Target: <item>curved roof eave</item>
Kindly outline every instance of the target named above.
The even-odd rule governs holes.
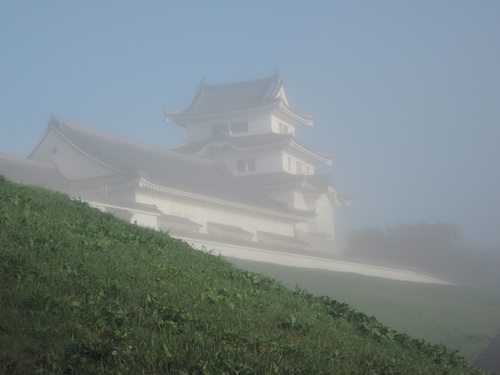
[[[337,189],[333,186],[329,186],[328,189],[328,194],[330,201],[340,206],[346,205],[347,206],[351,204],[351,198],[349,197],[343,196],[338,193]]]
[[[292,139],[290,143],[290,147],[295,151],[300,153],[317,162],[318,163],[322,163],[328,165],[332,165],[332,158],[329,156],[318,153],[315,152],[302,145],[295,141],[295,139]]]
[[[218,85],[205,85],[203,78],[198,87],[190,106],[182,110],[172,111],[163,111],[167,121],[171,121],[185,127],[186,122],[198,120],[202,118],[221,116],[229,116],[250,110],[277,109],[288,119],[296,125],[313,125],[313,117],[296,112],[290,107],[284,85],[284,83],[277,70],[270,76],[256,80]]]
[[[191,111],[189,109],[177,111],[163,111],[168,123],[169,122],[174,122],[184,127],[186,125],[190,122],[194,122],[202,120],[211,119],[209,118],[223,119],[231,117],[239,117],[242,115],[246,115],[264,111],[273,111],[279,104],[279,98],[265,103],[260,103],[257,105],[227,110],[221,110],[201,112]]]
[[[204,101],[210,101],[215,99],[216,102],[221,100],[228,99],[228,95],[237,102],[243,103],[247,102],[261,102],[276,98],[279,94],[283,87],[283,82],[277,70],[271,75],[263,78],[240,82],[236,82],[223,84],[205,84],[205,78],[201,79],[194,98],[187,110],[191,110],[198,106],[206,104]]]
[[[285,115],[296,123],[296,125],[302,125],[313,126],[314,124],[314,117],[310,115],[301,114],[293,110],[282,100],[280,100],[279,104],[279,108]]]
[[[305,125],[308,126],[313,126],[314,122],[314,117],[309,115],[304,115],[294,111],[283,102],[282,98],[279,97],[266,103],[260,103],[254,106],[241,108],[236,108],[229,110],[206,112],[190,112],[189,110],[173,111],[164,111],[164,115],[167,121],[168,122],[172,122],[184,127],[190,122],[194,122],[211,118],[222,119],[233,117],[238,117],[251,115],[260,112],[266,112],[280,114],[295,126]]]

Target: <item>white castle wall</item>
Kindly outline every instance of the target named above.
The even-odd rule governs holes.
[[[239,209],[185,198],[175,197],[168,194],[161,194],[148,191],[148,189],[139,189],[136,194],[136,198],[137,202],[157,206],[159,210],[166,214],[181,216],[186,217],[203,226],[200,230],[201,233],[207,233],[207,222],[213,222],[238,227],[244,230],[256,234],[258,230],[271,232],[282,235],[290,236],[294,236],[294,223],[289,220],[263,214],[243,209]]]
[[[68,180],[74,180],[108,175],[113,173],[114,171],[100,165],[86,157],[65,142],[54,130],[50,130],[45,139],[32,154],[30,158],[41,161],[51,163],[56,165],[60,173],[65,176]]]
[[[283,152],[282,155],[282,167],[281,165],[282,170],[292,174],[303,175],[313,175],[315,172],[315,168],[313,164],[308,163],[301,159],[299,159],[287,152]],[[300,164],[300,167],[297,165]]]
[[[207,241],[201,241],[184,237],[182,239],[194,248],[198,250],[207,251],[216,256],[221,256],[229,258],[242,259],[254,261],[302,268],[319,269],[338,272],[345,272],[402,281],[451,285],[451,283],[440,279],[417,273],[412,271],[344,261],[326,258],[314,257],[302,254],[283,253],[269,249],[259,249],[247,248],[242,246],[228,245]]]
[[[329,238],[334,239],[334,209],[329,200],[326,194],[321,194],[316,201],[316,212],[318,216],[316,218],[316,225],[315,232],[320,233],[326,234]]]

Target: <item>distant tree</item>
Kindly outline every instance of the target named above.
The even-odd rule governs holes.
[[[440,223],[430,224],[426,222],[421,222],[416,224],[404,224],[394,227],[389,227],[384,230],[372,227],[353,231],[348,235],[345,256],[379,262],[392,266],[397,265],[418,270],[447,278],[453,281],[481,288],[491,288],[498,291],[500,283],[500,249],[490,249],[486,251],[479,251],[466,248],[460,244],[460,231],[454,224],[446,223]]]
[[[392,251],[390,248],[387,237],[383,230],[372,227],[354,231],[349,234],[347,238],[347,242],[346,255],[356,257],[377,260],[388,260]]]
[[[389,227],[385,233],[392,244],[394,260],[399,263],[408,264],[415,267],[424,267],[431,270],[443,265],[451,256],[456,255],[459,250],[459,244],[460,234],[459,230],[454,224],[442,223],[430,224],[426,222],[421,222],[413,225],[405,224],[395,227]]]
[[[500,290],[500,249],[491,249],[483,251],[473,251],[469,249],[465,249],[459,258],[450,262],[450,272],[454,277],[454,279],[462,283],[469,285],[486,289],[491,289],[499,294]]]

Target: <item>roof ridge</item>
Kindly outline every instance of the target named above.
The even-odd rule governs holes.
[[[52,116],[50,121],[48,127],[53,129],[67,144],[79,153],[88,159],[93,161],[99,164],[116,172],[124,173],[125,171],[117,167],[103,161],[84,149],[73,140],[71,139],[71,135],[64,131],[68,128],[74,131],[77,130],[88,130],[67,122],[54,116]],[[93,133],[91,131],[87,133]],[[99,134],[97,131],[95,134]]]
[[[203,87],[215,88],[216,87],[225,88],[237,86],[250,85],[261,83],[268,81],[272,81],[277,79],[277,80],[282,82],[278,72],[274,72],[272,75],[264,77],[251,80],[247,80],[236,82],[232,82],[217,84],[204,84],[205,80],[203,77],[200,82],[200,86]]]

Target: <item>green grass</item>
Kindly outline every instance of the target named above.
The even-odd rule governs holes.
[[[253,272],[240,270],[221,258],[193,250],[186,244],[155,231],[128,224],[63,195],[37,188],[19,185],[0,177],[0,372],[7,374],[323,374],[403,374],[476,373],[458,353],[393,330],[348,305],[326,297],[318,297],[299,289],[291,290],[272,279]]]
[[[239,267],[266,275],[280,281],[291,289],[297,285],[318,296],[324,295],[347,303],[353,307],[370,315],[376,316],[379,321],[401,332],[407,333],[413,337],[424,339],[432,343],[445,345],[453,350],[457,350],[471,362],[475,356],[500,329],[500,292],[487,291],[465,286],[449,286],[396,281],[347,273],[342,273],[282,266],[236,259],[230,261]]]

